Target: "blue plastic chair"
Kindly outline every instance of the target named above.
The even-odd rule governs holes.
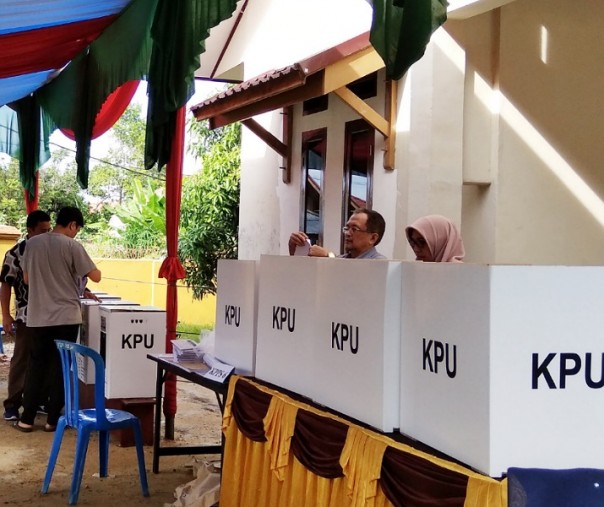
[[[507,473],[508,485],[508,507],[600,507],[604,505],[604,470],[586,468],[564,469],[518,468],[509,468]]]
[[[107,477],[108,471],[109,431],[127,428],[132,428],[136,447],[141,487],[143,496],[149,496],[147,477],[144,458],[142,433],[139,419],[130,412],[105,408],[105,369],[102,357],[95,350],[79,344],[57,340],[55,342],[61,357],[65,395],[65,415],[60,417],[56,430],[42,489],[43,494],[47,493],[60,449],[65,428],[71,427],[77,430],[77,438],[72,480],[69,495],[69,505],[77,504],[90,435],[92,431],[99,431],[99,449],[100,477]],[[95,408],[87,409],[79,409],[79,395],[78,370],[76,354],[91,358],[94,363],[95,373]]]

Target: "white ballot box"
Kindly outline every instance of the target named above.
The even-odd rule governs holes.
[[[383,431],[390,432],[399,427],[399,382],[401,284],[402,268],[400,262],[377,260],[330,259],[318,262],[316,312],[317,329],[308,337],[313,343],[312,357],[311,396],[315,401]]]
[[[400,415],[401,431],[492,476],[500,476],[510,467],[576,468],[581,467],[604,468],[604,404],[601,397],[604,384],[604,358],[602,334],[604,327],[604,267],[526,266],[492,266],[414,263],[403,280],[402,300],[401,389]]]
[[[256,377],[301,394],[308,396],[314,369],[312,347],[317,321],[315,311],[316,285],[316,267],[322,260],[310,257],[270,256],[262,255],[259,264],[259,285],[256,360]]]
[[[117,306],[138,306],[138,303],[133,302],[120,299],[112,299],[100,302],[90,299],[81,299],[82,321],[79,336],[79,343],[92,348],[96,351],[100,353],[100,336],[101,332],[100,309],[100,305]],[[93,362],[87,358],[78,355],[78,375],[80,380],[87,384],[95,384]]]
[[[257,296],[257,278],[258,262],[254,261],[220,259],[218,263],[217,276],[217,291],[215,333],[215,349],[214,354],[217,359],[235,367],[235,373],[245,375],[255,375],[256,334]]]
[[[164,310],[150,306],[112,306],[100,305],[101,329],[101,355],[105,358],[106,378],[106,398],[128,398],[151,397],[155,396],[155,389],[156,369],[155,364],[146,357],[148,353],[161,353],[165,351],[166,322],[166,314]]]
[[[94,294],[101,300],[101,304],[109,301],[121,300],[123,298],[119,297],[121,296],[104,293],[102,294]]]

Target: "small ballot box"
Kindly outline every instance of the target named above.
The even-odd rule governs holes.
[[[90,347],[100,353],[100,306],[138,306],[138,303],[119,299],[113,299],[105,300],[103,295],[103,300],[100,302],[90,299],[81,299],[82,319],[82,324],[80,329],[79,342],[83,345]],[[80,380],[87,384],[94,384],[94,367],[92,361],[78,355],[78,375]]]
[[[215,331],[215,355],[217,359],[235,367],[236,374],[255,375],[256,337],[257,295],[257,277],[258,263],[254,261],[221,259],[218,261],[217,284],[216,322]]]
[[[101,326],[100,339],[100,352],[105,361],[106,375],[105,393],[107,398],[136,398],[153,397],[155,393],[156,368],[153,362],[148,360],[146,356],[150,353],[161,353],[165,351],[166,320],[166,312],[160,308],[149,306],[118,306],[100,305],[100,315]]]
[[[115,299],[96,301],[92,299],[82,299],[82,325],[80,328],[80,338],[78,342],[99,352],[101,351],[101,320],[100,305],[119,306],[139,306],[132,301],[126,301],[115,296]],[[94,384],[94,369],[93,362],[87,358],[78,355],[78,378],[86,384]]]
[[[101,293],[99,294],[94,294],[101,300],[101,304],[103,304],[106,302],[110,301],[121,300],[121,296],[110,294],[105,293]]]

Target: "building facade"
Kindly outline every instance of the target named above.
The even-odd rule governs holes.
[[[405,226],[420,216],[435,213],[449,216],[460,226],[466,247],[466,262],[502,264],[545,264],[596,265],[604,262],[604,172],[600,166],[604,116],[604,102],[600,97],[600,78],[604,71],[604,46],[598,43],[604,16],[596,0],[532,0],[464,2],[465,8],[450,9],[448,21],[434,33],[424,56],[400,81],[390,84],[370,53],[346,53],[347,41],[357,40],[370,29],[372,8],[366,0],[256,0],[249,3],[216,68],[216,75],[235,76],[244,81],[230,118],[253,119],[243,128],[239,249],[240,259],[256,259],[263,254],[286,254],[288,237],[293,230],[304,230],[334,252],[341,250],[341,228],[353,208],[367,206],[384,214],[388,228],[379,249],[390,258],[413,260],[404,232]],[[201,105],[196,115],[213,104],[218,109],[204,116],[216,121],[229,116],[219,99]],[[286,91],[284,74],[297,69],[307,80]],[[323,95],[313,88],[314,65],[322,75]]]

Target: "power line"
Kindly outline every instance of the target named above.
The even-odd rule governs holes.
[[[100,159],[96,157],[90,156],[89,157],[90,160],[94,160],[101,163],[135,174],[160,181],[165,182],[165,178],[151,174],[151,171],[142,172],[142,171],[130,168],[116,164],[107,160]],[[56,143],[49,140],[49,145],[52,145],[56,147],[67,151],[75,154],[76,150]],[[10,129],[4,125],[0,125],[3,129],[7,130],[16,135],[17,131],[14,129]]]
[[[130,283],[144,285],[149,285],[154,286],[163,287],[167,286],[167,282],[150,282],[138,280],[131,280],[127,279],[110,277],[104,276],[103,279],[105,281],[109,280],[119,282]],[[191,289],[189,285],[176,284],[174,287],[179,288]],[[97,262],[97,264],[101,264],[101,262]]]
[[[165,178],[161,178],[161,177],[150,174],[150,171],[144,172],[116,164],[107,160],[100,159],[89,155],[89,159],[94,160],[101,163],[126,171],[139,175],[154,179],[165,182]],[[49,142],[49,144],[64,150],[74,153],[76,153],[76,150],[53,142]]]

